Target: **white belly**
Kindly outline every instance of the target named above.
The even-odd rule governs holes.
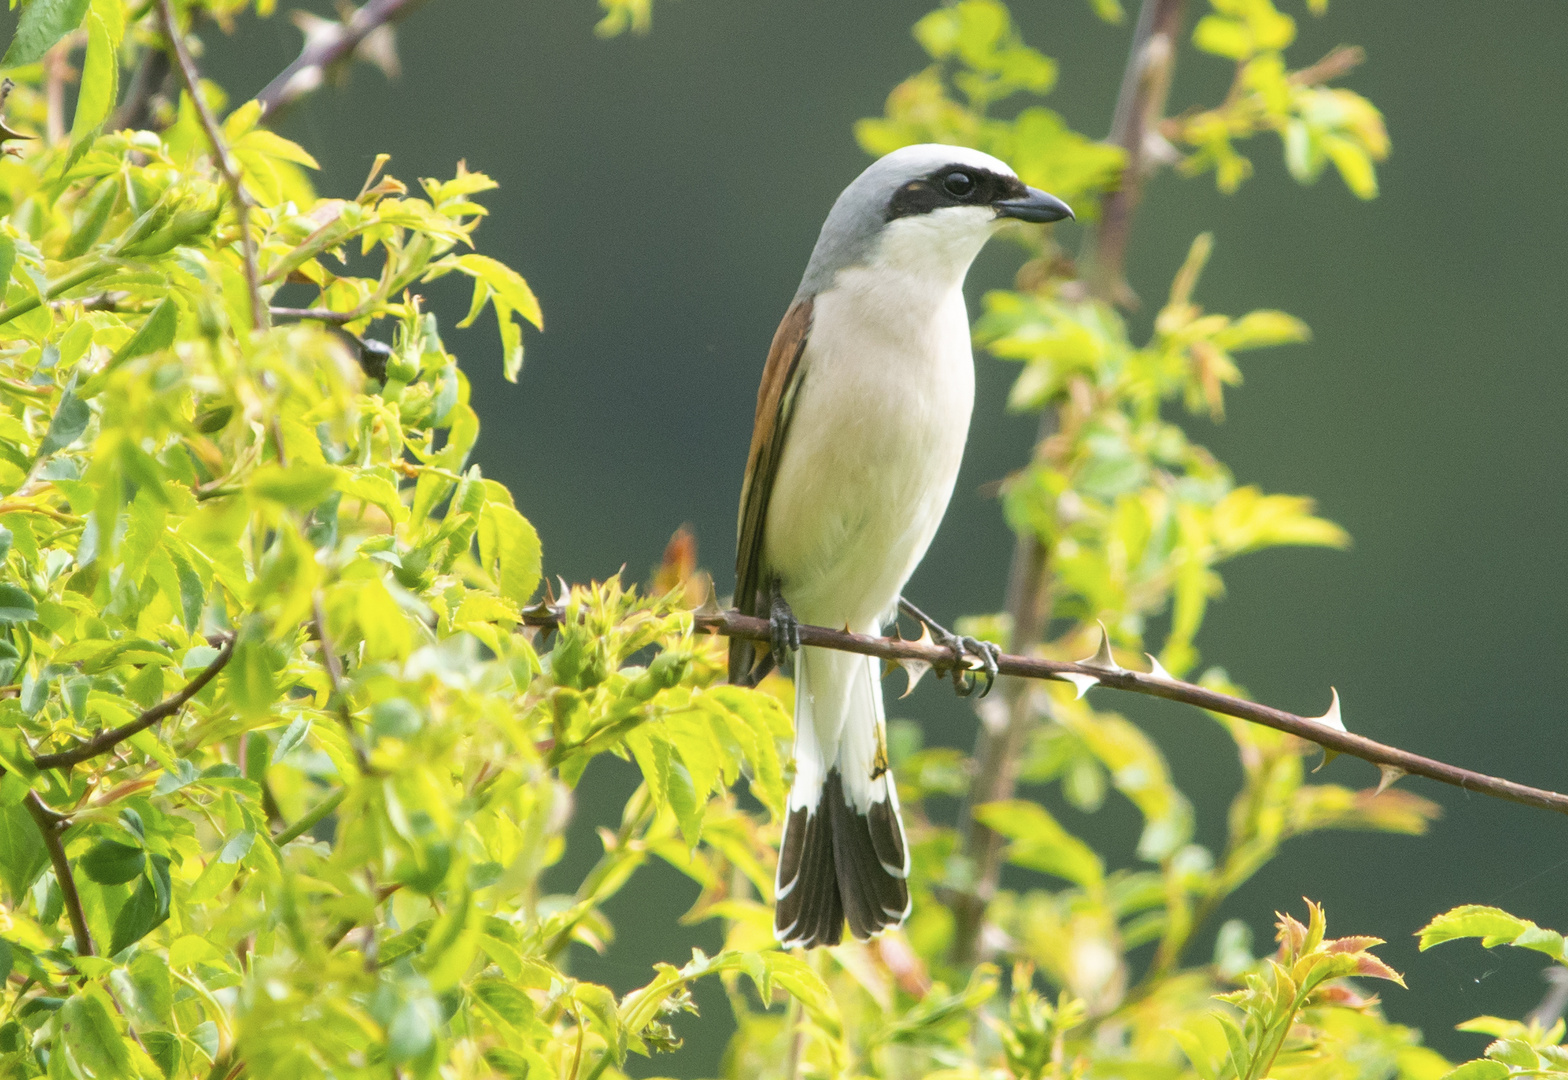
[[[802,363],[803,377],[769,505],[764,542],[764,565],[781,580],[783,594],[801,622],[873,632],[892,617],[900,593],[929,546],[948,505],[962,457],[973,405],[974,379],[967,315],[958,283],[933,294],[920,283],[852,269],[815,300],[812,328]]]

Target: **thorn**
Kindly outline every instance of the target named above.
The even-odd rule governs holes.
[[[716,591],[712,577],[707,571],[700,571],[697,578],[703,582],[705,589],[705,599],[695,612],[696,616],[719,616],[723,613],[717,601]]]
[[[1070,672],[1064,672],[1057,675],[1058,679],[1072,683],[1076,688],[1076,699],[1082,699],[1089,688],[1099,684],[1100,680],[1096,676]]]
[[[1380,780],[1373,797],[1381,794],[1402,777],[1407,775],[1407,771],[1396,766],[1385,764],[1379,764]]]
[[[1117,664],[1112,653],[1107,630],[1102,622],[1096,621],[1101,631],[1101,640],[1097,652],[1091,657],[1077,662],[1081,665],[1113,672],[1121,672],[1125,670]]]
[[[570,585],[565,581],[564,577],[557,575],[557,579],[561,588],[560,596],[558,602],[563,605],[570,599],[572,590]]]
[[[1328,710],[1322,716],[1306,718],[1323,725],[1339,731],[1348,733],[1346,728],[1341,718],[1340,703],[1336,688],[1331,688],[1332,699]]]
[[[930,671],[932,666],[929,662],[913,659],[903,659],[896,662],[905,672],[908,681],[906,689],[900,696],[900,700],[909,696],[926,673]]]
[[[1167,671],[1153,654],[1145,654],[1151,665],[1151,670],[1147,673],[1147,677],[1160,681],[1175,683],[1179,681]]]
[[[1311,771],[1314,775],[1318,772],[1325,766],[1340,755],[1340,751],[1332,750],[1326,747],[1320,747],[1323,751],[1323,756],[1320,761]]]

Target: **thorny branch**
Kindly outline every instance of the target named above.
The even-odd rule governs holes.
[[[1144,673],[1120,667],[1106,647],[1090,661],[1067,662],[1005,653],[999,660],[999,673],[1017,678],[1071,682],[1091,680],[1089,684],[1172,700],[1281,731],[1318,745],[1328,752],[1358,758],[1393,773],[1416,775],[1474,792],[1533,807],[1568,814],[1568,794],[1536,788],[1432,759],[1330,726],[1323,718],[1305,717],[1173,678],[1159,669]],[[927,642],[871,636],[801,624],[801,644],[877,657],[889,661],[923,663],[942,673],[949,673],[959,663],[952,648]],[[758,641],[770,641],[770,622],[730,610],[713,613],[697,612],[693,617],[696,631]],[[537,627],[555,627],[562,616],[559,608],[541,604],[524,611],[524,623]]]
[[[262,123],[270,123],[279,112],[320,87],[333,68],[347,60],[374,34],[405,18],[426,0],[369,0],[342,21],[315,24],[307,33],[306,42],[299,56],[255,97],[262,107]]]
[[[269,309],[262,297],[255,242],[249,227],[253,200],[244,186],[243,178],[214,115],[199,92],[199,73],[180,32],[172,0],[157,0],[160,21],[182,79],[214,154],[214,158],[232,193],[241,242],[244,268],[255,330],[265,330],[270,326]]]
[[[67,768],[107,752],[124,740],[177,713],[207,686],[228,663],[233,654],[235,639],[233,635],[226,635],[216,657],[179,692],[142,712],[137,718],[121,726],[103,731],[69,750],[37,756],[33,764],[40,769]]]

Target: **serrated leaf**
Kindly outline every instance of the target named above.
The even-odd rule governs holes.
[[[23,9],[17,25],[17,30],[0,63],[0,67],[13,68],[36,62],[63,37],[81,24],[88,11],[90,0],[34,0]]]
[[[70,134],[73,142],[89,137],[108,117],[118,95],[118,68],[117,45],[103,19],[94,11],[87,16],[88,42],[84,59],[78,98]]]

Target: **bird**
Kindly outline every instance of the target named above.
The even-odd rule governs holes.
[[[901,924],[910,911],[910,855],[888,759],[879,661],[873,657],[799,645],[801,622],[876,635],[902,611],[924,623],[961,658],[970,653],[993,681],[997,646],[951,634],[902,597],[903,588],[925,554],[950,501],[970,426],[975,376],[963,287],[968,268],[987,241],[1005,221],[1051,222],[1074,216],[1066,202],[1026,184],[999,158],[962,146],[919,144],[896,149],[875,161],[844,189],[826,217],[801,282],[772,340],[762,375],[740,504],[735,603],[741,613],[769,619],[770,641],[730,640],[729,680],[747,686],[793,657],[795,686],[795,771],[786,806],[775,888],[775,936],[785,948],[838,945],[845,925],[859,941]]]

